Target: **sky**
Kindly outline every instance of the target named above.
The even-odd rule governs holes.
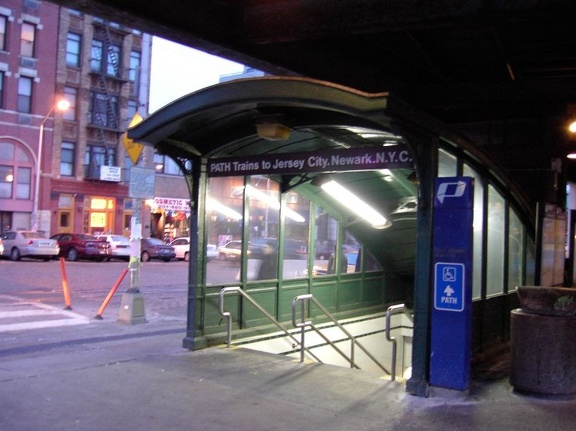
[[[151,65],[150,101],[149,113],[156,111],[178,98],[205,87],[219,83],[220,76],[244,71],[243,65],[196,50],[158,37],[153,37]]]

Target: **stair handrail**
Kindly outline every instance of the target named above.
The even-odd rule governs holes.
[[[355,346],[357,346],[380,368],[387,374],[391,374],[351,333],[346,330],[342,324],[338,322],[320,302],[311,294],[303,294],[295,297],[292,302],[292,324],[301,330],[301,341],[299,342],[301,350],[300,355],[300,360],[302,363],[304,359],[305,339],[306,328],[309,327],[324,339],[328,344],[349,362],[351,368],[359,368],[355,363]],[[306,313],[306,304],[310,301],[337,327],[351,340],[351,353],[349,358],[343,352],[314,325],[312,321],[305,319]],[[299,301],[301,304],[301,317],[300,322],[296,322],[296,308]]]
[[[233,292],[238,294],[249,301],[254,306],[277,327],[294,342],[296,347],[300,344],[299,340],[295,337],[286,329],[269,313],[262,307],[246,292],[240,286],[233,286],[229,287],[225,287],[220,290],[219,297],[219,312],[223,317],[227,319],[227,347],[231,347],[232,321],[232,316],[230,312],[224,311],[224,297],[226,293]],[[318,362],[322,362],[316,356],[306,349],[307,353]]]
[[[386,312],[386,337],[387,341],[392,342],[392,353],[391,376],[391,380],[394,381],[396,377],[396,368],[397,346],[397,342],[396,338],[390,335],[391,320],[391,316],[394,314],[404,313],[413,323],[413,316],[406,310],[408,310],[405,304],[397,304],[389,307]]]

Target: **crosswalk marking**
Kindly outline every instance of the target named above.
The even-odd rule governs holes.
[[[7,332],[52,327],[67,326],[83,324],[89,323],[89,318],[71,311],[61,309],[46,304],[24,301],[20,298],[9,295],[0,295],[0,332]],[[3,320],[21,318],[34,317],[36,320],[18,323],[2,323]],[[19,307],[18,311],[11,311],[15,307]]]

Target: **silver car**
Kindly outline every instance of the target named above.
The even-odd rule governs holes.
[[[41,259],[48,261],[54,257],[58,256],[60,250],[57,241],[48,238],[42,233],[30,231],[9,231],[2,234],[1,238],[3,245],[3,250],[2,255],[8,257],[12,260],[17,261],[23,257],[27,257]]]
[[[102,240],[106,241],[110,243],[111,249],[111,254],[110,258],[113,258],[125,260],[129,260],[131,253],[131,244],[129,239],[121,235],[104,234],[102,235],[95,235],[96,238]]]

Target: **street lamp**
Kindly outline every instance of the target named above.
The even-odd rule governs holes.
[[[31,228],[33,231],[37,231],[39,226],[39,195],[42,157],[44,132],[44,127],[46,122],[55,109],[62,111],[66,111],[70,106],[70,102],[65,99],[60,99],[51,108],[42,120],[40,124],[37,155],[35,170],[35,186],[32,217],[31,222]]]

